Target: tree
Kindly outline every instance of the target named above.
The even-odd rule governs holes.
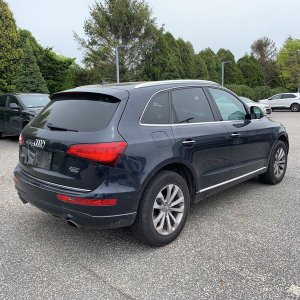
[[[293,39],[289,38],[285,43],[282,48],[279,52],[277,60],[280,70],[282,76],[286,82],[288,87],[292,89],[298,88],[298,93],[300,90],[300,39]]]
[[[277,75],[278,75],[276,64],[274,63],[274,59],[277,53],[277,50],[274,41],[267,37],[262,37],[253,42],[251,46],[251,55],[255,57],[263,70],[264,74],[265,74],[266,84],[269,85],[273,85],[274,81],[278,81]]]
[[[20,51],[18,51],[16,47],[18,39],[18,33],[15,21],[13,15],[8,6],[7,3],[2,0],[0,0],[0,26],[1,30],[0,39],[0,91],[5,92],[9,92],[14,90],[14,81],[16,73],[18,66],[18,61],[20,57]]]
[[[208,78],[206,79],[211,80],[216,82],[220,82],[221,76],[221,62],[217,56],[210,48],[206,48],[205,50],[200,51],[199,56],[202,58],[206,65],[208,73]]]
[[[226,64],[225,68],[224,69],[224,83],[227,84],[243,84],[244,81],[242,71],[237,67],[236,62],[234,56],[230,50],[227,50],[222,48],[218,50],[217,55],[219,59],[222,63],[226,61],[231,63]]]
[[[21,92],[32,93],[30,92],[37,93],[49,93],[47,86],[38,66],[29,41],[27,41],[23,50],[23,56],[21,60],[17,75],[16,82],[16,91]]]
[[[209,76],[206,64],[204,60],[202,58],[200,54],[196,54],[194,58],[195,64],[195,78],[198,79],[202,79],[207,80]]]
[[[154,45],[157,31],[155,20],[151,15],[152,13],[147,3],[143,0],[105,0],[103,4],[100,2],[96,2],[90,11],[90,18],[85,21],[84,28],[87,39],[80,38],[75,32],[75,38],[78,42],[81,48],[85,50],[84,62],[88,68],[96,68],[102,73],[104,77],[115,78],[115,48],[119,45],[126,45],[128,50],[120,49],[120,70],[122,80],[138,78],[139,74],[135,73],[140,70],[139,65],[149,53]]]
[[[65,57],[57,54],[49,47],[44,48],[40,45],[28,30],[20,29],[19,32],[19,39],[17,44],[20,49],[24,49],[26,47],[26,43],[29,42],[32,50],[33,55],[36,57],[37,63],[43,76],[49,90],[51,94],[52,93],[65,89],[71,88],[75,86],[75,77],[74,69],[75,59]]]
[[[181,55],[179,47],[175,39],[172,34],[168,32],[166,33],[160,32],[159,37],[153,47],[152,51],[148,53],[143,62],[142,67],[141,75],[144,80],[159,80],[178,79],[183,77],[184,71],[182,67]]]
[[[195,62],[195,56],[194,49],[191,43],[190,42],[186,42],[182,39],[180,37],[177,41],[177,45],[179,49],[180,56],[182,65],[182,70],[183,72],[181,78],[185,78],[187,79],[196,77]]]
[[[239,59],[237,63],[238,68],[240,69],[242,73],[244,78],[245,84],[251,87],[259,86],[263,86],[265,82],[265,77],[262,69],[257,60],[252,56],[250,56],[246,54],[246,55]]]

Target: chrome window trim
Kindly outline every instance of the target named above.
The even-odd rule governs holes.
[[[267,167],[263,167],[261,168],[256,170],[240,176],[234,178],[220,183],[203,189],[197,192],[198,193],[202,193],[204,192],[218,187],[235,181],[239,179],[241,179],[248,176],[259,172],[263,170],[267,169]]]
[[[158,91],[153,94],[149,99],[139,119],[139,125],[144,126],[162,126],[167,127],[165,126],[183,125],[202,124],[206,123],[219,122],[219,121],[204,122],[196,123],[175,124],[170,123],[168,124],[154,124],[142,123],[142,120],[146,110],[147,110],[148,106],[151,101],[156,95],[160,93],[167,92],[169,93],[170,91],[185,88],[204,88],[207,86],[205,85],[187,85],[185,86],[181,86],[171,87],[164,89]],[[210,82],[204,82],[200,81],[200,83],[205,84],[210,84]],[[189,82],[191,81],[186,81]]]
[[[28,174],[23,171],[21,172],[25,174],[25,176],[26,176],[37,181],[48,185],[65,189],[73,191],[82,192],[90,192],[93,190],[83,189],[71,187],[66,186],[57,184],[40,179]]]

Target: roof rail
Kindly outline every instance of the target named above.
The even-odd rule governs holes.
[[[203,80],[165,80],[163,81],[154,81],[144,82],[136,85],[135,87],[136,89],[138,88],[149,87],[159,85],[178,84],[211,84],[218,85],[220,84],[211,81]]]

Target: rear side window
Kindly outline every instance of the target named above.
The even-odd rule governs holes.
[[[38,128],[44,128],[48,129],[50,124],[52,128],[74,131],[84,132],[97,131],[105,128],[112,118],[119,104],[119,99],[105,95],[98,95],[92,98],[87,97],[75,99],[69,96],[66,99],[62,98],[50,102],[32,122],[30,126]]]
[[[184,89],[172,91],[173,120],[173,124],[188,123],[194,123],[209,122],[214,121],[214,119],[210,106],[202,88],[187,88]]]
[[[287,99],[296,98],[296,95],[290,94],[282,94],[282,98],[281,96],[282,99]]]
[[[142,118],[142,123],[145,124],[169,124],[170,122],[170,109],[169,94],[168,92],[164,92],[157,95],[150,101]]]

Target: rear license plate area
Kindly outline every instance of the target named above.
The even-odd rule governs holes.
[[[51,169],[52,160],[53,156],[53,154],[54,153],[45,151],[37,150],[35,154],[35,157],[33,161],[33,164],[36,168],[37,167],[49,170]]]

